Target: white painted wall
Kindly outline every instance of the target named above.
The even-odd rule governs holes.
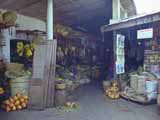
[[[36,30],[46,31],[46,23],[45,22],[35,18],[22,15],[18,15],[18,17],[16,23],[20,24],[19,25],[19,28],[16,29],[23,30],[33,30],[38,29]]]
[[[110,23],[118,22],[120,20],[129,17],[127,16],[128,14],[126,8],[125,10],[120,1],[121,0],[112,0],[112,20],[111,18]]]

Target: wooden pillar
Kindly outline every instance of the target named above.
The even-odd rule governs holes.
[[[113,74],[115,80],[117,76],[116,75],[116,33],[117,35],[116,31],[113,31],[113,47],[114,61],[114,67]]]

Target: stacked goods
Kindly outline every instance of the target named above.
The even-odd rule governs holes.
[[[1,108],[5,110],[7,112],[16,111],[17,110],[21,110],[26,108],[28,103],[28,96],[20,95],[22,94],[17,94],[17,95],[12,97],[7,100],[5,100],[1,106]]]
[[[160,51],[145,50],[144,65],[144,69],[149,72],[159,72],[160,70],[160,65],[159,67],[160,59]]]
[[[79,66],[75,66],[73,65],[71,66],[66,69],[65,70],[62,66],[58,66],[56,72],[56,79],[57,77],[56,82],[59,83],[63,83],[61,82],[65,83],[67,88],[70,86],[71,87],[86,84],[90,82],[90,79],[91,71],[89,67],[90,66],[83,66],[85,65],[81,66],[83,65]]]
[[[118,82],[116,81],[114,81],[111,86],[111,87],[106,90],[105,92],[106,96],[107,96],[112,99],[119,99],[120,98],[119,91]]]
[[[126,92],[126,95],[132,97],[136,98],[136,100],[138,95],[138,97],[141,96],[141,98],[144,98],[144,101],[148,101],[155,100],[157,97],[157,78],[155,74],[147,72],[140,72],[138,73],[138,72],[130,75],[130,88],[132,92]]]

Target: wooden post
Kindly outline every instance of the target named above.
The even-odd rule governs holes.
[[[54,34],[53,27],[54,27],[53,20],[54,19],[53,16],[53,2],[54,4],[53,0],[48,0],[47,5],[47,40],[53,40],[53,32]]]
[[[116,31],[113,31],[113,47],[114,61],[114,67],[113,74],[115,80],[117,78],[116,71]]]

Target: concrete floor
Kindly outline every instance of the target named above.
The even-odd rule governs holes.
[[[55,109],[48,109],[44,111],[27,111],[27,110],[19,112],[14,112],[8,113],[4,112],[0,112],[0,120],[160,120],[160,117],[157,112],[157,107],[156,105],[152,105],[146,106],[140,105],[123,100],[119,100],[115,101],[107,99],[102,93],[100,89],[98,89],[97,85],[95,88],[91,85],[87,85],[80,89],[82,90],[76,94],[80,97],[79,98],[80,109],[75,111],[61,114]]]

